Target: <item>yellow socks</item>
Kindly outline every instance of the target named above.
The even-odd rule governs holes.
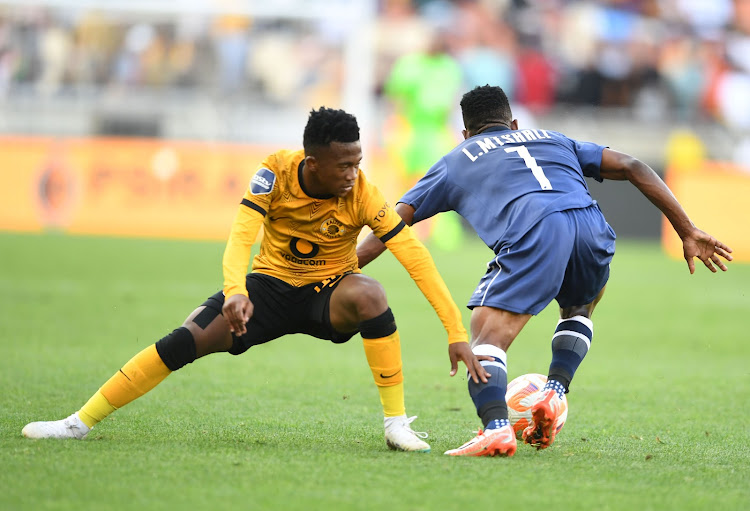
[[[385,417],[392,417],[405,415],[405,406],[403,382],[387,387],[379,386],[378,387],[381,403],[383,407]]]
[[[97,391],[78,412],[78,415],[82,422],[91,428],[102,420],[111,413],[116,410],[101,393],[101,391]]]
[[[136,355],[129,361],[98,390],[78,412],[80,418],[88,427],[92,427],[114,411],[147,393],[167,377],[171,372],[163,362],[156,349],[155,345],[151,345]]]
[[[363,343],[366,356],[379,392],[382,405],[386,417],[405,415],[405,409],[403,383],[403,378],[399,331],[395,331],[384,337],[373,339],[363,337]]]

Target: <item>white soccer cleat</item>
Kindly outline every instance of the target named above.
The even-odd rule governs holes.
[[[70,438],[75,439],[84,439],[91,429],[82,422],[77,412],[62,420],[33,422],[26,425],[22,431],[22,435],[28,438],[37,439],[49,438],[64,439]]]
[[[425,432],[416,432],[411,429],[410,425],[416,418],[416,416],[408,418],[404,415],[393,417],[384,417],[385,436],[386,442],[388,447],[393,450],[416,452],[430,452],[430,445],[421,440],[429,435]]]

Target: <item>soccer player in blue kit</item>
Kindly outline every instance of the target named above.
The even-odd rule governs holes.
[[[398,203],[395,209],[409,225],[445,211],[457,211],[495,253],[468,304],[471,312],[471,346],[489,376],[487,383],[468,381],[469,393],[485,428],[474,438],[445,454],[456,456],[512,456],[516,450],[516,438],[509,422],[505,397],[507,385],[506,352],[525,324],[556,298],[561,315],[552,338],[552,358],[545,387],[537,393],[531,409],[533,421],[523,432],[523,441],[541,450],[554,442],[561,400],[590,346],[593,335],[592,313],[604,292],[615,247],[615,234],[587,189],[586,178],[630,181],[665,215],[682,240],[684,253],[691,275],[695,268],[694,258],[698,257],[711,272],[727,269],[721,258],[731,261],[731,248],[695,227],[667,186],[649,166],[630,156],[593,143],[576,141],[556,132],[539,129],[519,129],[503,89],[488,85],[475,88],[464,95],[461,101],[465,140],[431,167],[427,173]],[[357,247],[360,269],[379,255],[385,247],[371,234]]]

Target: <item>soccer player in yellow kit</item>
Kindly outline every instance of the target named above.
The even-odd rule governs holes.
[[[470,348],[459,312],[425,247],[419,242],[376,187],[369,183],[359,168],[362,155],[357,120],[342,110],[322,108],[311,111],[303,136],[303,150],[292,151],[282,150],[267,157],[255,171],[235,218],[223,258],[224,288],[193,311],[179,328],[137,354],[107,381],[80,410],[63,420],[30,423],[23,428],[23,435],[30,438],[84,438],[91,429],[109,414],[145,394],[175,371],[205,355],[223,351],[237,356],[252,347],[291,333],[302,333],[343,344],[358,332],[362,335],[365,353],[383,405],[386,444],[393,450],[428,452],[430,448],[410,426],[412,419],[405,414],[402,365],[399,334],[382,285],[359,271],[356,250],[357,237],[365,224],[394,253],[436,311],[447,332],[452,375],[456,374],[458,360],[464,361],[473,380],[485,382],[488,375]],[[246,273],[253,243],[262,225],[264,230],[259,252],[254,258],[251,273]]]

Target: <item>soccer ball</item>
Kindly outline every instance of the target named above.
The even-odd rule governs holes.
[[[523,430],[530,425],[532,419],[530,408],[535,399],[534,394],[543,388],[548,378],[542,374],[532,373],[528,373],[517,377],[508,384],[506,395],[506,400],[508,408],[509,420],[515,432],[518,439],[522,438]],[[565,423],[567,417],[568,409],[567,400],[563,394],[563,409],[556,423],[556,433],[559,433]]]

